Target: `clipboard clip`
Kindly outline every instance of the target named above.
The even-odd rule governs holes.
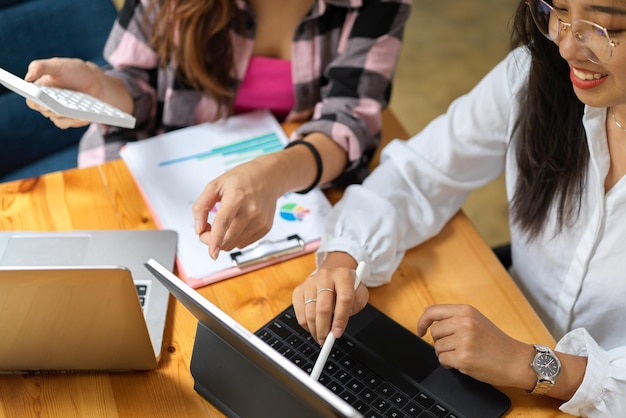
[[[284,240],[269,241],[271,240],[260,241],[248,247],[238,251],[231,252],[230,255],[232,261],[235,266],[240,268],[274,258],[293,253],[303,250],[305,245],[304,240],[297,234],[286,237]]]

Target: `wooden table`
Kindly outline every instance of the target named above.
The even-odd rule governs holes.
[[[194,391],[189,366],[195,333],[196,319],[172,297],[164,339],[165,349],[159,368],[152,372],[72,374],[0,375],[0,417],[213,417],[222,415]],[[509,334],[524,341],[552,345],[554,341],[535,313],[465,215],[461,212],[452,219],[439,236],[409,251],[395,274],[391,284],[371,290],[371,303],[414,332],[418,318],[426,305],[437,303],[472,303]],[[155,224],[122,161],[117,160],[97,167],[53,173],[41,177],[0,184],[0,230],[142,229],[155,229]],[[292,288],[314,269],[314,256],[310,254],[199,289],[202,294],[253,332],[290,303]],[[514,404],[507,417],[541,417],[566,416],[557,410],[559,403],[546,397],[529,396],[523,391],[504,388]],[[390,111],[384,113],[385,142],[394,137],[406,138],[407,134]],[[330,200],[336,200],[341,192],[329,191]],[[289,131],[294,127],[287,125],[285,129]]]

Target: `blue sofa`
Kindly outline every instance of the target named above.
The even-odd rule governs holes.
[[[102,66],[106,63],[102,54],[105,42],[118,12],[111,0],[0,0],[0,66],[21,77],[25,75],[29,63],[35,59],[54,57],[74,57],[92,61]],[[41,115],[27,107],[23,98],[0,85],[0,182],[36,176],[49,172],[75,167],[79,140],[86,128],[61,130]]]

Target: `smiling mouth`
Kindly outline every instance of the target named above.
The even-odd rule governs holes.
[[[598,80],[601,78],[606,76],[606,74],[600,73],[585,72],[572,67],[572,71],[573,73],[578,79],[583,80],[589,81]]]

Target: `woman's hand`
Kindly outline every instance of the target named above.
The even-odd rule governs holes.
[[[208,245],[210,256],[216,260],[220,250],[229,251],[236,247],[242,248],[258,240],[268,233],[272,226],[276,208],[276,201],[284,192],[284,188],[279,180],[274,179],[274,175],[281,175],[273,167],[271,155],[258,158],[233,168],[207,184],[193,205],[192,209],[196,231],[202,242]],[[210,225],[208,221],[209,214],[219,202],[219,206]]]
[[[32,61],[29,66],[28,71],[25,77],[26,81],[34,82],[41,85],[64,88],[83,92],[97,96],[92,92],[97,92],[98,88],[94,86],[98,80],[96,72],[101,70],[95,64],[86,62],[80,59],[60,58],[54,58],[50,59]],[[27,99],[27,104],[30,108],[39,112],[44,116],[48,118],[58,127],[62,129],[85,126],[90,123],[88,121],[64,117],[59,115],[54,112]]]
[[[535,353],[532,346],[511,338],[497,327],[474,307],[466,305],[434,305],[426,308],[424,313],[418,322],[417,334],[424,337],[429,327],[436,353],[440,362],[444,367],[456,369],[481,381],[494,385],[532,389],[536,380],[530,365]]]
[[[70,89],[88,94],[113,105],[128,113],[133,113],[133,103],[129,93],[124,85],[118,80],[106,75],[96,64],[79,59],[71,58],[53,58],[49,59],[31,61],[24,80],[42,85]],[[39,112],[44,116],[48,118],[58,127],[62,129],[85,126],[90,122],[83,120],[63,117],[27,99],[27,104],[30,108]]]
[[[208,184],[193,204],[192,210],[196,232],[202,242],[208,245],[209,254],[213,259],[217,258],[221,250],[229,251],[236,247],[244,247],[258,240],[270,231],[274,219],[277,199],[289,191],[295,191],[307,188],[316,177],[318,166],[312,152],[307,147],[299,145],[261,156],[235,167]],[[347,160],[347,153],[331,139],[323,134],[315,132],[305,137],[319,152],[322,162],[321,185],[341,174]],[[208,220],[209,214],[219,202],[220,205],[211,224]]]
[[[335,337],[339,338],[345,330],[349,317],[363,309],[367,302],[369,295],[367,287],[361,283],[358,288],[354,291],[356,261],[346,253],[337,252],[328,254],[324,262],[317,271],[307,277],[305,281],[294,289],[292,300],[297,319],[300,325],[306,329],[315,337],[319,344],[323,343],[331,329]]]

